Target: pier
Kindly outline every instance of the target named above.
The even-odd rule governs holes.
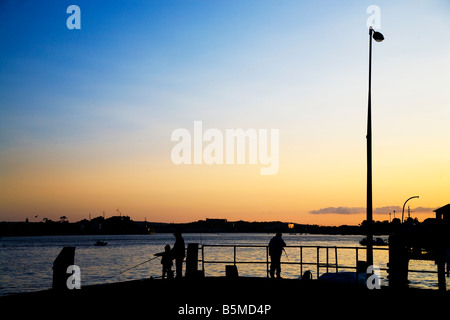
[[[406,307],[402,304],[395,304],[394,309],[404,315],[414,315],[418,306],[434,305],[441,299],[450,297],[449,291],[431,290],[384,286],[379,289],[369,290],[363,282],[341,283],[320,279],[323,274],[338,274],[342,271],[349,270],[365,273],[365,247],[325,246],[286,246],[290,258],[282,261],[282,265],[298,268],[298,275],[308,270],[313,270],[313,279],[270,279],[267,272],[262,276],[242,276],[241,270],[246,266],[257,266],[268,272],[270,262],[267,245],[201,245],[188,243],[185,265],[185,277],[181,279],[163,279],[151,277],[144,279],[105,284],[83,286],[79,289],[62,289],[62,285],[66,280],[67,274],[54,275],[55,288],[41,291],[0,297],[0,304],[5,310],[15,308],[26,313],[65,316],[70,309],[70,314],[86,314],[102,317],[123,314],[127,316],[161,316],[165,314],[167,319],[183,319],[177,312],[180,307],[195,306],[203,306],[219,310],[224,305],[270,306],[270,313],[254,317],[264,319],[279,319],[307,314],[312,311],[322,316],[331,316],[360,317],[365,312],[392,312],[393,305],[389,301],[417,301],[417,306]],[[53,271],[64,270],[64,264],[72,263],[75,249],[66,250],[54,262],[59,265]],[[220,259],[213,259],[207,254],[211,250],[226,249],[229,255],[220,255]],[[220,268],[224,271],[224,276],[207,276],[209,268]],[[353,255],[353,263],[342,263],[341,255]],[[250,250],[257,250],[259,254],[250,260],[245,254]],[[373,251],[388,254],[389,249],[385,247],[375,247]],[[216,319],[223,319],[223,314],[213,312],[209,318]],[[205,318],[191,316],[185,319],[196,319]],[[420,270],[407,270],[411,272],[423,272]],[[435,305],[434,310],[440,307]]]

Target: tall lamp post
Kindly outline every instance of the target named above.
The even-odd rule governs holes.
[[[419,198],[419,196],[413,196],[409,198],[405,201],[405,202],[403,206],[402,213],[402,219],[401,221],[403,224],[404,220],[404,210],[406,203],[410,200],[414,198]]]
[[[368,265],[373,265],[373,219],[372,196],[372,137],[371,114],[371,83],[372,61],[372,37],[376,42],[380,42],[384,40],[384,36],[379,32],[375,32],[371,26],[369,29],[369,74],[368,97],[368,112],[367,137],[366,135],[367,141],[367,202],[366,206],[367,234],[367,261]]]

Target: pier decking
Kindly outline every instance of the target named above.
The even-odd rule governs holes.
[[[102,317],[126,314],[129,319],[137,315],[157,319],[204,319],[204,316],[178,315],[179,308],[187,306],[207,306],[220,311],[223,305],[271,305],[270,312],[266,314],[254,314],[251,318],[270,319],[282,319],[293,316],[298,317],[314,314],[323,316],[344,316],[348,318],[362,317],[364,313],[386,315],[395,311],[407,316],[415,314],[414,308],[432,308],[435,312],[441,305],[436,302],[450,297],[448,293],[435,290],[421,290],[417,289],[395,290],[384,288],[377,290],[370,290],[363,286],[353,285],[341,285],[315,280],[305,281],[289,279],[279,279],[240,277],[235,279],[223,277],[206,277],[208,278],[170,280],[154,279],[136,280],[118,283],[87,286],[80,289],[63,292],[51,290],[1,297],[0,302],[3,311],[10,310],[18,310],[22,313],[31,312],[34,316],[41,315],[60,316],[82,314]],[[214,319],[235,318],[229,315],[226,317],[219,311],[213,313],[210,318]],[[410,307],[404,305],[407,300]]]

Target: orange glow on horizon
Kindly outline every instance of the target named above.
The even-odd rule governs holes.
[[[104,210],[107,216],[116,215],[117,208],[136,221],[175,222],[189,222],[209,218],[225,218],[231,221],[241,220],[254,221],[279,221],[306,224],[335,225],[357,225],[365,219],[364,212],[356,214],[311,214],[310,211],[336,206],[364,207],[365,195],[363,167],[319,160],[314,168],[312,159],[309,165],[297,166],[287,157],[276,176],[260,176],[258,167],[249,165],[205,165],[177,166],[164,159],[150,164],[134,159],[106,163],[92,162],[79,163],[69,162],[55,167],[44,161],[37,161],[34,167],[22,167],[3,174],[1,220],[22,221],[37,215],[55,220],[64,215],[72,222],[90,217],[101,216]],[[422,174],[411,178],[399,175],[399,169],[391,171],[385,169],[382,174],[378,173],[374,186],[374,208],[395,205],[399,206],[411,194],[396,191],[406,182],[411,191],[420,187],[420,198],[411,203],[412,207],[438,207],[446,204],[443,180],[439,180],[439,173],[444,168],[435,167],[429,170],[436,173],[434,180]],[[374,215],[374,220],[389,220],[389,212]],[[433,216],[432,212],[415,214],[411,214],[421,220]],[[390,184],[379,183],[397,176]],[[395,216],[400,217],[401,212],[397,212]]]

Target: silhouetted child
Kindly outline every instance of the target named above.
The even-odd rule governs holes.
[[[165,246],[165,251],[160,253],[155,254],[155,256],[161,256],[162,272],[162,277],[164,280],[166,276],[166,274],[168,279],[173,279],[173,272],[171,269],[173,265],[173,260],[172,253],[170,248],[170,244]]]

